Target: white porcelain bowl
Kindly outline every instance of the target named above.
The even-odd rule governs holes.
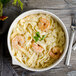
[[[67,51],[69,40],[69,38],[67,30],[64,24],[60,19],[61,18],[59,18],[54,14],[50,12],[42,10],[29,10],[31,11],[27,11],[18,16],[12,23],[9,29],[8,34],[7,40],[8,46],[9,51],[12,58],[12,64],[14,65],[18,65],[28,70],[33,71],[45,71],[55,67],[58,63],[59,64],[64,57]],[[10,38],[11,33],[13,28],[18,21],[28,15],[33,14],[37,14],[38,13],[42,13],[49,14],[59,22],[65,33],[66,41],[64,51],[61,57],[52,65],[45,68],[39,69],[31,68],[27,66],[24,65],[17,60],[13,55],[11,51]]]

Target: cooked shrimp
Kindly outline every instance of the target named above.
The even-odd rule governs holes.
[[[12,46],[17,49],[18,49],[18,46],[21,46],[22,47],[24,43],[24,38],[22,36],[18,35],[19,36],[15,36],[12,41]]]
[[[35,52],[42,52],[43,50],[43,48],[39,45],[33,42],[32,46]]]
[[[38,25],[39,29],[41,29],[41,31],[47,31],[48,30],[50,25],[50,21],[44,18],[40,18]]]
[[[55,59],[58,59],[60,56],[60,48],[58,47],[53,47],[50,52],[50,56]]]

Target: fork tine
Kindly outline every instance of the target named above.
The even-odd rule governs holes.
[[[74,25],[75,25],[76,19],[74,14],[71,14],[71,24]]]
[[[73,24],[75,24],[75,18],[73,16]]]
[[[76,15],[75,14],[71,14],[71,26],[70,26],[72,30],[76,29]]]
[[[73,26],[73,14],[71,14],[71,23]]]
[[[75,27],[76,25],[76,15],[75,17]]]
[[[73,18],[71,16],[71,25],[73,25]]]
[[[74,23],[74,17],[72,15],[71,22],[72,26]]]

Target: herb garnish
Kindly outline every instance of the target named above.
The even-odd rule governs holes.
[[[40,39],[42,40],[47,36],[43,35],[44,36]]]
[[[33,37],[36,43],[38,40],[42,40],[47,36],[43,35],[42,39],[40,36],[40,33],[38,32],[36,32],[36,36]]]
[[[38,32],[36,32],[36,36],[39,37],[40,37],[40,33]]]
[[[36,42],[40,39],[36,36],[34,36],[35,43]]]
[[[36,36],[34,36],[35,43],[36,42],[38,41],[40,37],[40,33],[38,32],[36,32]]]

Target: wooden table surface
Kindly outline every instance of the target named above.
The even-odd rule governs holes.
[[[6,26],[10,26],[10,25],[15,18],[23,12],[28,11],[26,10],[37,9],[41,9],[49,11],[57,15],[64,23],[67,28],[69,35],[69,37],[71,37],[70,33],[71,33],[70,27],[71,23],[71,13],[75,13],[76,11],[75,12],[76,8],[76,5],[70,5],[69,3],[69,5],[63,0],[22,0],[23,4],[24,2],[24,7],[23,11],[19,10],[21,9],[17,7],[12,5],[11,4],[13,0],[11,2],[7,4],[4,8],[4,15],[7,15],[8,17],[8,18],[4,23],[3,25]],[[72,51],[71,59],[70,64],[70,66],[68,67],[64,65],[65,59],[66,57],[55,67],[52,69],[44,72],[40,72],[30,73],[26,76],[76,76],[76,51]],[[18,74],[20,76],[21,76],[21,75],[24,70],[24,69],[16,65],[12,65],[11,61],[12,61],[11,57],[7,55],[9,55],[7,48],[6,43],[4,45],[5,47],[3,53],[4,53],[4,57],[6,56],[11,64],[11,65],[15,70]],[[4,41],[6,42],[6,35],[8,34],[6,34],[4,35],[5,39]],[[74,41],[75,42],[76,40],[76,35]],[[6,31],[6,32],[8,31],[8,27]],[[70,0],[66,0],[68,1]]]

